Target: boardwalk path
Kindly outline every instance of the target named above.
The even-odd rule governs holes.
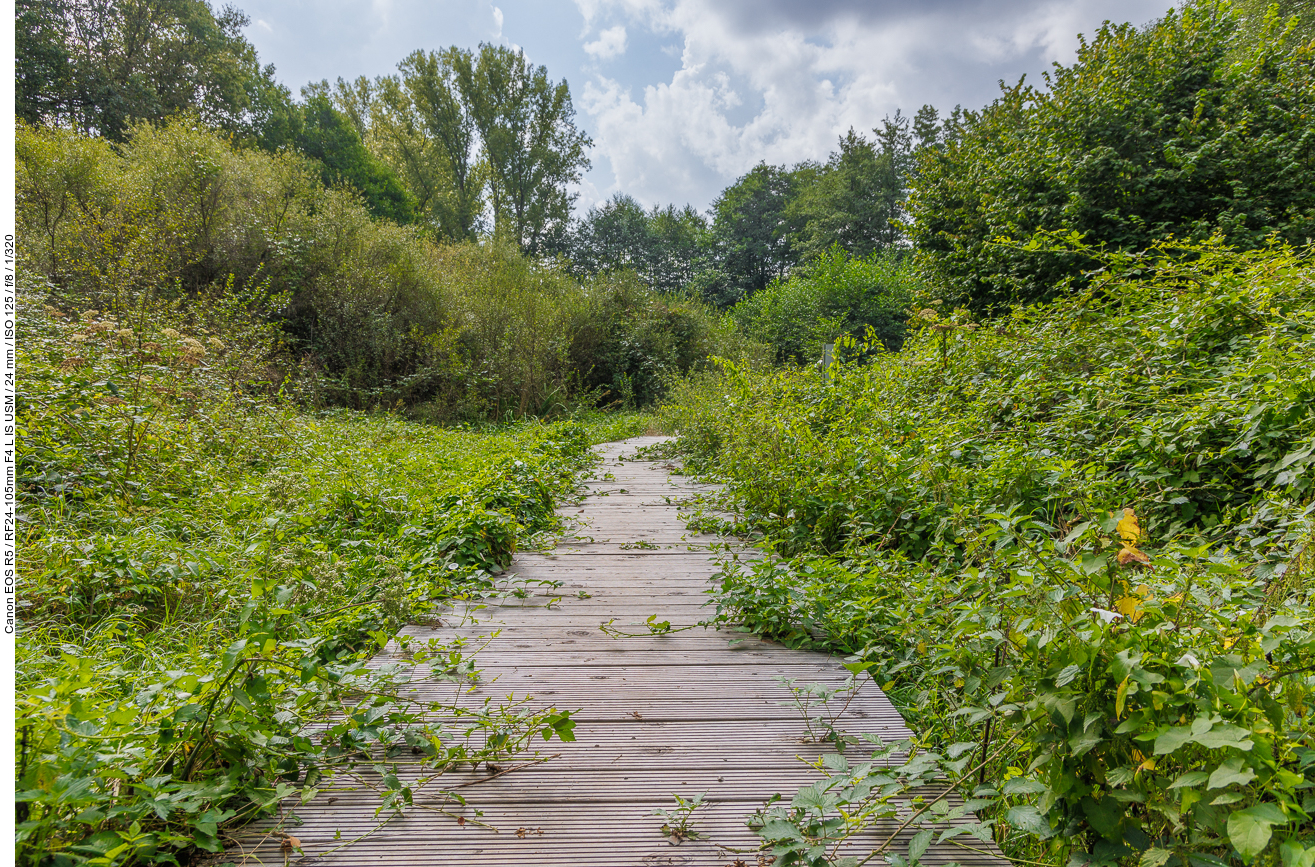
[[[468,636],[501,632],[477,657],[486,684],[472,698],[533,695],[537,705],[579,710],[575,743],[535,742],[560,757],[465,789],[471,817],[477,807],[497,832],[420,810],[378,826],[377,798],[368,792],[340,792],[295,809],[303,824],[287,827],[300,840],[305,858],[291,857],[291,863],[310,865],[614,865],[758,865],[759,858],[716,847],[750,850],[759,842],[742,820],[776,791],[789,795],[818,776],[796,758],[820,756],[823,747],[802,742],[803,726],[777,676],[798,677],[804,682],[839,683],[845,674],[838,659],[700,627],[680,634],[614,639],[600,632],[601,622],[640,632],[649,614],[680,628],[709,618],[710,537],[687,534],[675,504],[698,489],[661,462],[623,460],[655,437],[602,446],[605,463],[584,502],[568,511],[584,525],[550,555],[519,555],[506,581],[529,595],[489,601],[476,624],[458,628]],[[909,734],[900,716],[876,687],[868,683],[850,706],[842,727],[898,739]],[[710,805],[696,813],[695,828],[705,836],[673,846],[663,837],[654,809],[674,807],[673,793],[691,796],[705,791]],[[947,845],[929,851],[922,863],[1004,864]],[[263,863],[285,863],[272,837],[255,853]],[[453,637],[454,628],[409,628],[416,637]],[[444,775],[444,786],[488,772]],[[332,851],[335,846],[364,835],[357,843]]]

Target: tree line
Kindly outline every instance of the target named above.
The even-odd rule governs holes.
[[[866,132],[850,129],[826,159],[781,166],[759,163],[722,191],[705,214],[688,205],[644,205],[622,192],[574,219],[572,187],[588,166],[589,138],[577,127],[569,87],[512,49],[494,45],[413,52],[388,76],[308,83],[295,100],[241,34],[247,18],[229,6],[216,14],[204,0],[21,0],[17,7],[17,112],[21,121],[97,136],[123,147],[142,121],[158,125],[183,111],[243,149],[298,154],[327,187],[340,187],[359,199],[373,217],[446,244],[496,237],[532,258],[554,261],[579,281],[626,269],[649,289],[736,312],[742,331],[766,340],[776,358],[802,360],[824,342],[874,326],[888,348],[899,346],[900,305],[923,294],[982,310],[1042,300],[1084,282],[1095,261],[1060,242],[1076,234],[1089,246],[1137,251],[1167,237],[1255,248],[1275,238],[1302,244],[1315,234],[1315,76],[1311,43],[1315,22],[1311,0],[1192,2],[1141,28],[1108,23],[1082,44],[1072,65],[1056,65],[1039,86],[1020,80],[982,110],[896,112]],[[841,268],[835,254],[882,265]],[[817,274],[843,275],[844,290],[825,285]]]
[[[159,123],[187,111],[240,144],[273,152],[293,149],[315,160],[324,183],[352,187],[376,216],[423,227],[440,240],[469,240],[492,233],[515,242],[526,253],[537,254],[565,230],[574,196],[569,189],[588,167],[589,138],[577,128],[569,87],[509,47],[483,44],[476,50],[417,51],[400,62],[397,74],[368,80],[310,83],[296,101],[241,33],[249,18],[230,5],[217,12],[204,0],[19,0],[16,9],[16,115],[26,123],[65,128],[123,143],[139,122]]]
[[[883,255],[901,260],[934,292],[948,301],[984,310],[1050,298],[1097,266],[1090,257],[1053,248],[1055,240],[1076,234],[1091,244],[1115,250],[1143,250],[1168,237],[1200,242],[1212,237],[1242,249],[1254,249],[1274,238],[1305,245],[1315,234],[1315,54],[1315,3],[1305,0],[1222,2],[1189,3],[1142,28],[1109,22],[1081,44],[1076,60],[1042,75],[1042,87],[1020,80],[979,111],[955,109],[942,119],[933,106],[922,106],[911,119],[898,111],[872,130],[871,139],[851,128],[825,162],[806,161],[791,167],[759,164],[722,191],[707,216],[672,208],[644,210],[624,193],[589,211],[567,236],[565,252],[581,274],[628,265],[657,287],[686,289],[719,307],[729,307],[782,282],[835,246],[856,258]]]

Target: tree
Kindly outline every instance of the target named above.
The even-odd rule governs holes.
[[[1272,7],[1285,27],[1290,20],[1296,36],[1299,40],[1308,41],[1315,37],[1315,0],[1234,0],[1233,5],[1239,16],[1241,43],[1252,46],[1265,32],[1267,15]]]
[[[346,117],[335,109],[327,96],[322,93],[310,93],[304,107],[304,123],[296,141],[299,150],[319,163],[322,181],[328,186],[345,183],[359,190],[372,214],[402,223],[413,222],[415,204],[394,173],[367,151],[356,129]]]
[[[796,260],[789,241],[792,227],[785,210],[796,185],[795,177],[784,168],[761,163],[725,190],[713,204],[713,234],[721,269],[730,281],[732,299],[749,295],[764,288],[771,280],[782,277]]]
[[[673,204],[662,208],[656,206],[647,211],[629,195],[618,193],[602,205],[593,208],[573,226],[568,236],[564,251],[571,260],[573,271],[582,275],[629,268],[650,288],[665,292],[675,292],[686,288],[701,268],[706,266],[708,224],[705,218],[689,205],[679,210]]]
[[[250,20],[233,6],[223,8],[217,16],[205,0],[25,0],[16,8],[19,45],[16,54],[19,115],[30,121],[66,126],[122,141],[133,123],[144,120],[157,122],[181,112],[194,111],[202,121],[252,141],[260,137],[266,125],[286,124],[291,106],[289,92],[275,81],[273,66],[261,66],[254,50],[240,32]]]
[[[658,240],[653,233],[648,213],[632,196],[618,193],[600,206],[592,207],[573,229],[568,244],[574,269],[581,274],[593,274],[630,267],[647,283],[657,257]]]
[[[1309,182],[1315,161],[1315,46],[1282,35],[1282,21],[1270,20],[1263,36],[1248,43],[1239,38],[1236,17],[1227,6],[1203,3],[1172,12],[1148,28],[1106,24],[1090,43],[1084,43],[1073,66],[1056,66],[1043,91],[1018,83],[982,112],[965,118],[956,141],[921,152],[911,200],[912,232],[928,276],[945,289],[981,307],[1046,299],[1095,266],[1083,256],[1024,246],[1035,235],[1081,233],[1088,243],[1139,251],[1168,236],[1199,240],[1215,235],[1240,248],[1254,248],[1273,235],[1300,244],[1315,235],[1315,185]]]
[[[456,239],[474,239],[484,204],[485,171],[478,160],[475,122],[457,84],[456,67],[470,52],[453,47],[440,52],[415,51],[398,65],[400,76],[381,79],[379,90],[384,111],[377,131],[380,139],[388,139],[388,147],[406,168],[406,172],[425,193],[427,208],[440,235]]]
[[[799,190],[787,207],[792,222],[800,227],[792,234],[791,240],[798,257],[805,261],[821,255],[837,244],[853,255],[862,257],[887,248],[894,242],[898,231],[893,223],[899,217],[898,204],[902,197],[902,178],[897,175],[895,162],[888,153],[878,153],[875,145],[851,129],[839,142],[839,149],[817,173],[816,179]]]
[[[681,210],[670,204],[662,210],[656,206],[648,213],[650,232],[655,241],[657,253],[654,257],[649,279],[651,287],[664,291],[673,292],[687,287],[701,269],[706,267],[708,258],[709,228],[707,219],[687,203]]]
[[[490,170],[495,232],[511,239],[528,253],[538,253],[555,231],[561,232],[569,222],[572,196],[566,187],[578,181],[590,164],[585,152],[593,142],[576,128],[569,88],[565,80],[553,85],[544,66],[534,67],[520,51],[482,43],[477,54],[454,51],[451,58],[462,100],[478,132]]]
[[[38,124],[58,113],[67,99],[72,81],[72,63],[63,42],[63,20],[65,5],[61,0],[18,0],[15,5],[15,113],[17,118],[31,124]]]

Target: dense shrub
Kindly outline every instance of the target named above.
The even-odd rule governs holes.
[[[635,290],[636,308],[680,310],[678,317],[616,317],[610,339],[629,343],[632,358],[620,366],[613,349],[595,337],[576,338],[574,330],[590,327],[580,312],[595,304],[589,290],[551,264],[539,263],[500,243],[437,245],[418,228],[374,218],[350,189],[321,187],[313,164],[298,155],[235,150],[217,134],[185,118],[160,127],[137,125],[121,148],[64,131],[20,127],[17,136],[20,261],[27,272],[48,279],[58,301],[79,309],[95,306],[119,318],[141,298],[188,299],[220,293],[229,285],[259,288],[267,296],[287,299],[274,314],[283,324],[284,351],[276,358],[307,401],[361,408],[403,405],[434,419],[522,416],[562,408],[577,401],[571,387],[603,375],[649,376],[641,371],[687,370],[707,357],[704,348],[725,331],[698,306],[666,301],[649,289]],[[657,379],[641,385],[641,403],[658,394]],[[611,356],[592,358],[582,349],[592,344]]]
[[[1169,236],[1200,241],[1217,234],[1240,248],[1258,248],[1274,233],[1290,243],[1306,243],[1315,233],[1315,186],[1309,182],[1315,149],[1315,43],[1284,32],[1283,18],[1270,19],[1262,33],[1239,37],[1235,13],[1225,3],[1188,4],[1141,30],[1129,24],[1103,26],[1070,67],[1057,66],[1043,90],[1019,83],[979,113],[972,114],[945,146],[921,150],[909,201],[911,241],[922,251],[926,274],[952,296],[979,308],[1045,299],[1062,290],[1064,282],[1096,267],[1096,259],[1022,244],[1036,233],[1082,233],[1090,244],[1137,251]]]
[[[920,284],[907,264],[893,254],[863,258],[852,257],[837,246],[830,251],[740,303],[731,312],[743,333],[771,348],[778,362],[811,360],[820,357],[822,345],[849,336],[862,341],[871,338],[893,352],[903,344],[908,308]]]
[[[586,284],[584,301],[576,308],[569,354],[572,368],[580,373],[582,387],[599,394],[599,401],[630,407],[648,405],[660,397],[673,377],[697,367],[713,352],[715,335],[706,310],[697,303],[660,296],[646,290],[633,272],[625,271],[601,276]]]
[[[820,864],[826,844],[891,811],[910,785],[934,772],[954,781],[986,817],[971,832],[1000,843],[1011,857],[1053,864],[1305,864],[1315,851],[1310,792],[1315,785],[1315,743],[1308,723],[1315,653],[1309,606],[1315,478],[1315,318],[1309,257],[1280,246],[1252,253],[1178,245],[1143,256],[1111,256],[1088,294],[988,321],[923,309],[904,350],[824,379],[806,371],[752,372],[733,366],[690,382],[666,411],[693,465],[730,481],[733,505],[783,558],[724,570],[718,617],[789,641],[845,650],[892,695],[920,735],[910,763],[881,777],[832,761],[822,790],[774,812],[761,832],[787,863]]]

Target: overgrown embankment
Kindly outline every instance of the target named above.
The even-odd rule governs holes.
[[[823,378],[813,371],[724,368],[690,382],[664,411],[692,465],[727,481],[745,529],[760,530],[781,559],[723,573],[717,616],[784,640],[847,651],[894,699],[920,736],[918,768],[853,772],[834,763],[821,789],[770,815],[761,835],[787,864],[824,864],[829,845],[892,808],[909,785],[931,773],[955,780],[985,821],[966,832],[993,839],[1022,864],[1310,864],[1315,855],[1315,739],[1310,720],[1315,654],[1310,603],[1315,472],[1315,295],[1308,255],[1278,248],[1252,253],[1165,245],[1144,256],[1111,256],[1086,294],[983,322],[931,308],[920,311],[905,349]],[[915,860],[934,832],[927,828],[900,856]],[[914,804],[912,828],[937,811]]]
[[[140,123],[119,145],[66,130],[19,127],[16,133],[18,256],[26,277],[48,282],[55,305],[74,312],[94,307],[119,319],[129,318],[142,297],[194,307],[219,299],[243,299],[279,325],[267,359],[274,367],[264,378],[286,386],[306,404],[407,410],[415,417],[445,423],[559,416],[577,407],[647,405],[662,393],[667,379],[702,365],[710,353],[731,354],[742,339],[703,304],[648,289],[628,270],[577,280],[557,261],[530,258],[500,239],[455,243],[441,240],[431,228],[375,219],[358,195],[346,187],[325,188],[310,161],[292,151],[275,154],[236,148],[224,136],[183,115],[156,126]]]
[[[21,605],[18,673],[19,861],[23,864],[133,864],[185,862],[195,848],[218,850],[227,828],[253,818],[292,793],[310,797],[329,773],[374,764],[383,771],[385,805],[406,805],[412,792],[385,768],[399,750],[436,770],[527,749],[532,737],[571,736],[569,713],[527,713],[512,704],[438,724],[434,715],[454,712],[413,701],[404,686],[413,675],[464,678],[471,670],[469,649],[419,646],[407,666],[372,668],[363,663],[406,623],[429,615],[434,601],[480,592],[518,547],[555,528],[554,502],[573,493],[576,474],[590,464],[589,443],[643,432],[644,418],[623,416],[483,429],[438,429],[386,415],[306,414],[269,395],[263,362],[277,327],[230,295],[216,304],[173,307],[141,299],[126,315],[60,310],[27,296],[20,322],[19,481]]]

